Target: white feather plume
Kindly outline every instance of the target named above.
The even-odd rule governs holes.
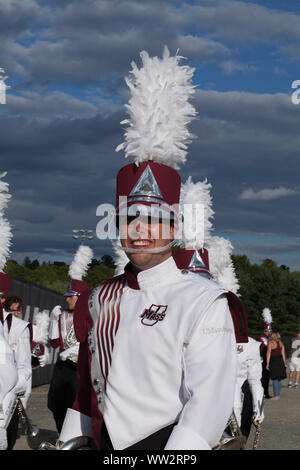
[[[181,186],[180,203],[180,214],[183,218],[183,223],[180,219],[181,228],[179,232],[182,236],[181,244],[184,248],[191,249],[198,249],[203,248],[205,240],[209,238],[212,227],[211,219],[213,218],[214,212],[212,209],[212,199],[210,192],[212,185],[207,182],[207,179],[201,182],[193,183],[190,175],[186,182]],[[197,204],[199,209],[198,212],[198,221],[197,218]],[[203,219],[201,216],[203,213]]]
[[[69,268],[69,275],[71,279],[82,280],[88,269],[88,266],[92,260],[93,256],[93,250],[88,246],[84,245],[80,245]]]
[[[4,210],[7,208],[8,204],[9,199],[10,201],[11,196],[8,192],[9,188],[9,184],[3,181],[2,182],[2,178],[6,176],[6,174],[8,173],[4,172],[0,174],[0,217],[3,216]]]
[[[271,312],[269,308],[264,308],[262,314],[264,320],[266,324],[271,324],[272,322],[272,317]]]
[[[38,343],[47,344],[49,336],[49,331],[50,317],[48,312],[47,311],[43,311],[35,314],[33,320],[33,341],[37,342]]]
[[[131,157],[136,164],[149,160],[149,156],[155,161],[178,169],[180,164],[186,161],[187,145],[194,136],[188,131],[187,124],[196,116],[196,110],[188,101],[195,91],[191,81],[195,69],[186,65],[180,67],[179,62],[183,57],[176,55],[171,57],[168,49],[165,45],[162,60],[157,57],[150,58],[146,51],[141,52],[142,65],[140,69],[132,62],[131,76],[125,78],[131,94],[131,98],[126,108],[130,118],[120,122],[123,126],[125,123],[128,127],[124,134],[126,140],[117,147],[116,151],[124,150],[126,158]]]
[[[222,287],[238,295],[239,284],[231,257],[233,247],[230,241],[222,237],[214,237],[209,237],[206,241],[206,248],[208,249],[209,257],[209,264],[210,272],[212,279]]]
[[[5,172],[0,175],[0,272],[3,272],[7,259],[11,252],[10,250],[12,235],[11,227],[9,222],[4,216],[4,210],[7,208],[8,202],[12,196],[8,192],[9,187],[8,183],[2,181],[1,178],[7,174]]]
[[[117,276],[123,273],[126,265],[129,261],[128,257],[124,251],[121,247],[120,239],[115,242],[112,242],[114,254],[114,258],[116,265],[114,276]]]

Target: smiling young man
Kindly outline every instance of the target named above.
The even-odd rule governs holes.
[[[225,291],[211,281],[177,268],[171,253],[177,223],[181,181],[177,172],[178,164],[185,161],[186,145],[191,136],[186,127],[196,112],[188,100],[195,90],[190,81],[194,70],[187,66],[179,66],[180,56],[171,57],[166,47],[162,59],[149,57],[145,51],[141,52],[143,67],[139,70],[134,63],[130,77],[125,80],[131,90],[131,98],[127,109],[130,119],[122,122],[130,125],[125,133],[127,141],[116,148],[124,151],[134,162],[122,167],[117,176],[116,221],[120,232],[121,246],[129,260],[124,273],[104,282],[94,289],[81,295],[75,307],[74,318],[75,333],[80,345],[78,368],[80,386],[72,409],[68,410],[60,437],[62,442],[84,435],[90,436],[96,448],[104,450],[136,450],[211,449],[221,436],[232,410],[236,368],[236,351],[233,325]]]
[[[80,387],[72,410],[68,411],[60,437],[63,442],[80,435],[90,435],[97,448],[107,450],[211,449],[221,436],[232,410],[236,367],[236,358],[234,329],[225,291],[214,283],[187,271],[178,269],[172,257],[172,243],[176,226],[176,213],[172,205],[179,202],[180,176],[172,169],[154,162],[146,162],[137,167],[132,163],[119,172],[117,186],[117,201],[123,196],[127,196],[126,206],[116,204],[122,245],[130,261],[125,269],[125,273],[102,283],[99,287],[82,295],[76,305],[74,319],[76,336],[81,343],[78,364]],[[151,220],[151,206],[157,204],[156,184],[159,189],[160,198],[159,213]],[[143,183],[146,175],[151,173],[151,182]]]

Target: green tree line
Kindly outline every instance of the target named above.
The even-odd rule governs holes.
[[[235,255],[232,257],[237,277],[240,285],[239,295],[244,304],[247,313],[249,330],[249,335],[255,337],[261,334],[263,325],[262,312],[265,307],[270,308],[273,321],[273,331],[279,331],[282,336],[296,336],[296,332],[300,327],[300,272],[296,271],[291,272],[287,266],[283,265],[279,267],[275,262],[269,259],[265,259],[261,265],[251,264],[246,255]]]
[[[261,334],[263,323],[262,312],[265,307],[270,308],[273,319],[273,329],[286,336],[294,336],[296,331],[300,326],[300,272],[296,271],[290,272],[289,268],[283,265],[279,267],[273,260],[265,259],[260,265],[252,264],[246,255],[234,255],[232,258],[240,286],[239,295],[245,306],[248,318],[249,336],[256,337]],[[60,293],[66,292],[69,279],[68,271],[70,266],[63,262],[44,263],[40,264],[38,260],[31,260],[26,257],[22,265],[12,261],[8,261],[5,269],[7,273],[16,278],[37,284]],[[90,286],[95,287],[101,282],[113,276],[115,269],[114,261],[111,256],[105,255],[99,260],[93,259],[83,280],[87,282]]]

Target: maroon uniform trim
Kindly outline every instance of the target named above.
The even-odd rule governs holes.
[[[248,324],[246,312],[243,304],[239,298],[233,293],[229,291],[226,294],[229,307],[233,322],[234,326],[236,341],[238,343],[248,343]]]

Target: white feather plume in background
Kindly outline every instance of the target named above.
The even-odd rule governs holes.
[[[116,264],[116,268],[115,271],[114,276],[117,276],[123,273],[126,265],[129,261],[128,257],[124,251],[121,246],[120,240],[115,241],[117,242],[112,242],[113,249],[114,255],[114,260]]]
[[[210,192],[212,185],[207,182],[207,179],[201,182],[193,183],[190,175],[186,182],[181,185],[180,202],[180,215],[183,216],[183,223],[180,216],[180,226],[182,223],[182,229],[178,230],[182,235],[181,246],[187,249],[199,249],[203,247],[205,240],[209,238],[212,227],[211,219],[213,218],[214,212],[212,208],[212,199]],[[196,205],[201,205],[202,209],[203,218],[197,221],[196,210]],[[198,214],[200,217],[200,210]]]
[[[215,237],[209,237],[206,241],[205,247],[207,248],[209,255],[209,263],[210,273],[213,280],[217,283],[223,288],[237,294],[240,286],[237,278],[231,256],[233,249],[233,247],[230,241],[222,237],[213,236]]]
[[[266,324],[271,324],[272,322],[272,316],[271,312],[269,308],[264,308],[262,314],[264,320]]]
[[[49,331],[50,317],[48,312],[47,311],[43,311],[35,314],[33,320],[33,341],[37,342],[38,343],[47,344],[49,336]]]
[[[2,177],[6,176],[6,172],[0,174],[0,272],[3,272],[7,259],[11,252],[10,250],[12,235],[11,227],[9,222],[4,216],[4,210],[6,209],[11,196],[8,192],[9,187],[8,183],[2,181]]]
[[[82,280],[88,269],[88,266],[92,260],[93,256],[93,250],[88,246],[84,245],[80,245],[69,268],[69,275],[71,279]]]
[[[151,58],[145,50],[141,52],[142,65],[140,69],[132,62],[131,76],[124,78],[130,90],[131,96],[129,103],[126,107],[129,118],[120,123],[128,126],[124,134],[126,140],[117,147],[116,151],[124,150],[126,158],[131,157],[136,164],[146,161],[151,157],[154,161],[163,163],[178,170],[180,164],[186,162],[187,145],[194,136],[188,131],[187,124],[197,115],[194,106],[187,101],[194,94],[195,88],[192,84],[194,69],[186,65],[180,67],[179,62],[183,57],[176,55],[171,57],[168,49],[165,45],[162,59],[155,57]]]

